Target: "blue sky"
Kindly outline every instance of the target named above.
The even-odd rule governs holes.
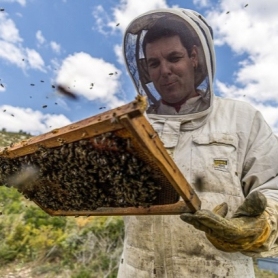
[[[15,132],[22,130],[37,135],[97,114],[132,101],[137,94],[123,64],[121,45],[125,28],[134,17],[151,9],[177,6],[196,10],[205,16],[214,30],[217,66],[215,80],[215,91],[217,95],[247,101],[261,111],[274,132],[278,135],[278,84],[276,75],[278,62],[278,22],[276,16],[278,12],[278,0],[258,0],[247,1],[237,0],[150,0],[146,1],[130,0],[21,0],[0,0],[0,8],[5,10],[0,12],[0,92],[0,128]],[[72,100],[58,94],[52,86],[58,83],[72,87],[79,100]]]

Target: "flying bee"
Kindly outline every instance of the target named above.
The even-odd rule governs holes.
[[[59,85],[57,85],[56,88],[59,93],[73,100],[77,100],[78,99],[77,95],[72,92],[64,87],[65,86]]]

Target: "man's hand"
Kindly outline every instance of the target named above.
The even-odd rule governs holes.
[[[249,251],[253,251],[262,245],[269,237],[271,230],[267,220],[267,213],[265,210],[267,203],[265,196],[261,193],[256,191],[252,193],[246,198],[244,202],[237,210],[231,219],[226,219],[225,217],[228,211],[228,206],[225,202],[215,207],[213,211],[205,210],[199,210],[193,214],[185,213],[180,216],[182,220],[192,225],[197,229],[205,232],[208,239],[217,249],[228,252]]]

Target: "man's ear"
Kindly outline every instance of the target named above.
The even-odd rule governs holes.
[[[196,69],[198,66],[198,52],[197,47],[198,46],[194,45],[190,54],[190,58],[192,62],[193,67]]]

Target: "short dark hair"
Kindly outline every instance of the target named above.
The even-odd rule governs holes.
[[[185,48],[187,51],[189,56],[190,56],[194,45],[198,46],[199,44],[197,39],[193,36],[191,31],[188,28],[183,22],[177,20],[161,18],[162,19],[157,20],[155,24],[148,30],[143,40],[142,46],[143,48],[143,52],[146,59],[146,47],[147,43],[151,43],[163,37],[172,37],[177,35],[180,39],[182,44]]]

